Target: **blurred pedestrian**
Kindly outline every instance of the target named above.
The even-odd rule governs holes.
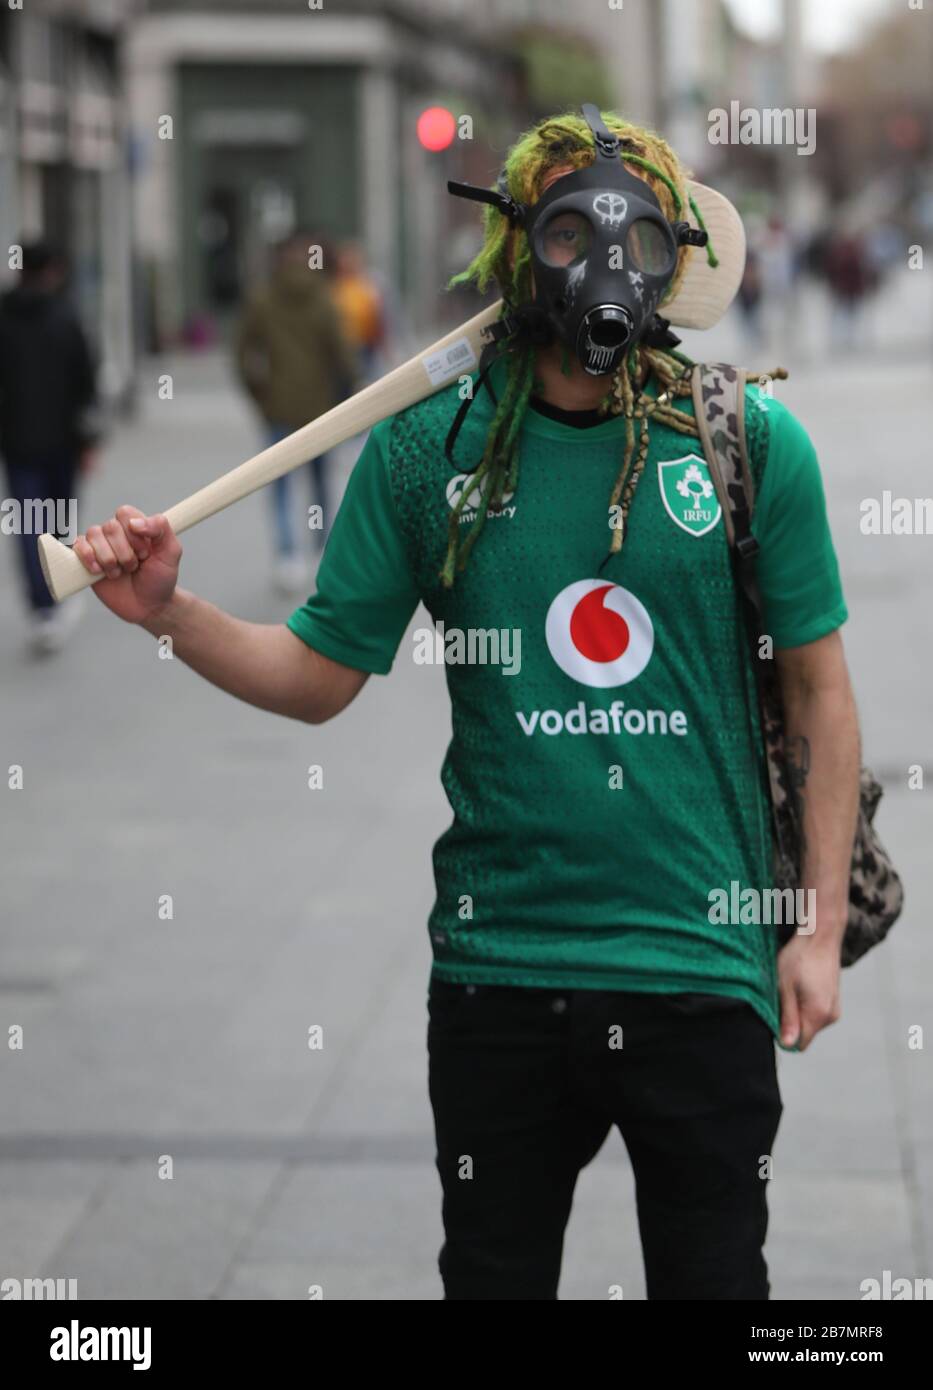
[[[905,257],[907,241],[899,226],[894,221],[881,218],[874,226],[865,230],[863,238],[864,247],[870,269],[870,277],[873,289],[879,288],[885,278]]]
[[[238,374],[264,420],[266,445],[274,444],[329,410],[357,388],[358,370],[325,278],[330,257],[313,253],[322,244],[309,234],[295,232],[276,247],[271,276],[249,299],[235,334],[235,358]],[[275,548],[274,581],[281,592],[290,593],[308,587],[310,566],[298,547],[297,535],[305,528],[297,525],[292,498],[292,475],[284,475],[270,486]],[[304,513],[315,544],[322,549],[329,524],[328,455],[309,460],[312,502],[321,511]]]
[[[787,341],[793,331],[793,290],[797,259],[793,237],[787,225],[779,215],[771,214],[756,245],[762,297],[761,317],[763,321],[765,338],[772,342]]]
[[[769,217],[758,248],[759,267],[764,295],[767,299],[779,302],[791,288],[795,272],[795,250],[792,235],[787,225],[780,216],[774,214]]]
[[[38,534],[47,527],[63,538],[76,531],[77,478],[91,470],[99,437],[95,361],[90,344],[66,292],[68,267],[62,253],[46,241],[34,240],[23,244],[19,282],[0,297],[0,443],[11,510],[18,521],[20,562],[32,621],[33,646],[41,653],[59,648],[80,608],[73,604],[60,610],[55,605],[44,580],[38,556]]]
[[[823,258],[823,271],[832,300],[831,338],[835,349],[849,349],[856,345],[860,330],[861,308],[865,298],[874,285],[875,275],[861,237],[855,233],[839,229],[829,240]]]
[[[334,299],[340,314],[345,337],[358,354],[361,372],[365,380],[372,380],[377,374],[378,353],[384,343],[385,327],[383,295],[374,278],[367,269],[363,253],[358,243],[345,242],[338,249],[336,259],[336,275],[333,287]]]
[[[746,334],[750,344],[756,347],[762,345],[764,337],[761,316],[762,294],[763,289],[760,258],[756,250],[748,246],[745,268],[737,296],[737,301],[742,313]]]

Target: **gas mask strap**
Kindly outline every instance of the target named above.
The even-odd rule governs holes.
[[[448,192],[452,195],[491,205],[507,218],[512,226],[523,226],[526,208],[515,200],[507,191],[488,189],[448,179],[447,186]]]
[[[593,135],[598,158],[614,161],[618,159],[620,148],[620,138],[609,131],[602,120],[598,107],[592,103],[586,103],[581,106],[581,111]]]
[[[507,343],[501,340],[506,336],[500,333],[498,342],[493,336],[483,347],[480,357],[480,369],[474,392],[461,402],[447,435],[444,448],[445,456],[452,466],[457,467],[453,455],[455,444],[469,409],[480,389],[485,385],[495,405],[499,405],[489,378],[493,367],[507,351]]]
[[[481,388],[485,386],[494,404],[498,407],[498,401],[491,383],[490,376],[493,366],[518,347],[531,348],[545,346],[553,340],[553,330],[544,311],[533,302],[516,305],[507,304],[506,311],[499,320],[484,330],[484,336],[488,339],[480,355],[480,370],[474,393],[461,402],[445,441],[445,455],[450,463],[456,467],[453,457],[454,446],[470,406]]]
[[[683,340],[670,330],[670,322],[659,314],[656,314],[648,327],[641,337],[640,342],[649,347],[667,350],[677,347]]]

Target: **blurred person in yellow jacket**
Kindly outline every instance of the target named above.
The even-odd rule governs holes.
[[[248,300],[236,329],[234,349],[237,374],[264,419],[266,444],[271,445],[327,411],[358,388],[358,367],[331,293],[328,273],[330,258],[309,233],[294,232],[275,248],[271,276]],[[277,479],[269,489],[273,515],[275,555],[274,582],[283,593],[306,589],[310,568],[296,541],[297,511],[292,499],[292,474]],[[318,549],[324,545],[329,524],[328,455],[310,459],[312,509],[307,512],[307,523]]]
[[[338,247],[336,258],[336,275],[333,285],[333,294],[340,316],[345,337],[358,353],[360,366],[365,378],[370,379],[375,375],[376,357],[385,339],[385,319],[383,295],[373,276],[367,270],[362,250],[356,242],[346,242]]]

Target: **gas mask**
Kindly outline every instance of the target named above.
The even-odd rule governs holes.
[[[655,311],[674,274],[681,245],[705,246],[708,235],[684,222],[668,222],[650,185],[623,168],[621,138],[608,132],[595,105],[585,104],[581,110],[595,138],[595,162],[558,179],[531,208],[518,204],[509,194],[502,174],[494,191],[451,182],[447,186],[452,193],[493,204],[526,233],[531,254],[535,289],[534,304],[511,311],[511,331],[524,332],[538,344],[557,338],[574,354],[589,375],[614,373],[627,351],[640,341],[668,347],[678,341]]]

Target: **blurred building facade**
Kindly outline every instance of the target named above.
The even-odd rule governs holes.
[[[252,0],[151,0],[126,35],[126,70],[135,168],[134,201],[138,252],[154,316],[149,339],[164,343],[202,314],[221,322],[263,270],[267,245],[296,226],[319,232],[322,238],[362,241],[370,264],[398,288],[416,317],[426,316],[445,278],[445,178],[470,175],[469,141],[457,141],[441,160],[427,152],[412,138],[418,113],[435,101],[483,128],[486,122],[507,119],[519,96],[512,56],[480,32],[452,23],[446,3],[354,3],[303,9],[286,0],[267,0],[259,10]]]
[[[592,99],[662,131],[700,178],[709,178],[749,211],[799,207],[802,194],[842,202],[872,181],[889,200],[893,173],[906,196],[930,199],[933,32],[920,11],[889,16],[841,57],[819,66],[800,42],[801,0],[783,0],[784,37],[765,44],[743,34],[721,0],[484,0],[320,0],[143,0],[24,0],[23,8],[0,7],[0,246],[40,233],[61,242],[71,256],[78,305],[101,353],[104,391],[118,395],[131,379],[134,347],[161,348],[201,324],[224,326],[250,284],[264,272],[268,244],[297,226],[362,243],[370,265],[395,287],[418,329],[466,306],[440,292],[479,244],[478,209],[446,195],[447,177],[489,184],[516,132],[536,117]],[[821,137],[812,160],[775,147],[709,144],[708,113],[734,99],[744,106],[816,105]],[[447,107],[461,123],[450,149],[430,154],[414,138],[417,115],[433,103]]]
[[[906,230],[921,237],[933,227],[933,17],[926,10],[908,9],[884,15],[855,47],[834,57],[826,64],[821,103],[826,137],[819,152],[819,171],[834,202],[844,205],[852,226],[865,228],[883,219],[899,220]]]
[[[72,290],[101,361],[101,385],[106,394],[118,397],[127,387],[132,373],[132,310],[129,178],[123,139],[122,83],[120,73],[120,30],[133,8],[120,0],[32,0],[21,8],[0,8],[0,246],[6,248],[4,280],[9,279],[12,250],[22,238],[47,237],[66,251],[72,265]]]

